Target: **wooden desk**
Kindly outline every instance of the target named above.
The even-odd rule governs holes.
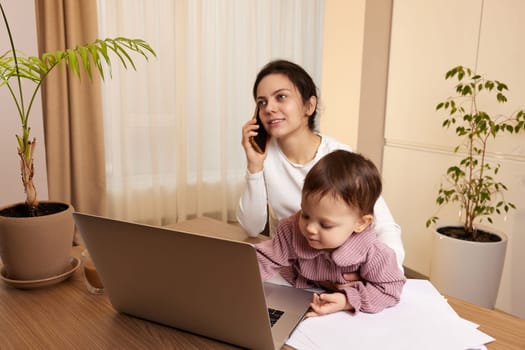
[[[479,329],[497,340],[486,345],[489,350],[521,350],[525,349],[525,320],[520,319],[511,315],[495,310],[488,309],[453,297],[447,297],[449,305],[463,318],[480,325]]]
[[[236,349],[234,347],[178,330],[117,313],[112,307],[107,296],[89,294],[83,282],[81,271],[77,270],[69,280],[53,286],[32,290],[18,290],[4,285],[0,285],[0,350],[36,349]]]
[[[0,288],[0,349],[176,349],[236,349],[233,346],[157,324],[117,313],[112,307],[106,295],[93,295],[88,293],[83,283],[81,273],[79,269],[70,279],[56,285],[34,290],[18,290],[1,283]],[[525,350],[525,321],[497,311],[485,309],[457,299],[449,298],[450,305],[463,317],[481,325],[479,329],[497,339],[486,346],[491,350]],[[246,238],[241,228],[205,218],[200,218],[174,225],[180,230],[193,231],[254,242],[259,240]],[[73,255],[79,256],[81,248],[77,247],[73,249]]]

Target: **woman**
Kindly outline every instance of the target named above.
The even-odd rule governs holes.
[[[325,155],[335,150],[340,149],[351,151],[350,147],[315,131],[315,121],[318,103],[317,89],[310,75],[300,65],[284,60],[278,60],[267,63],[258,74],[253,87],[253,95],[257,105],[261,121],[269,136],[268,142],[264,153],[257,153],[249,138],[256,136],[259,127],[253,117],[242,127],[242,145],[245,151],[247,163],[246,185],[238,206],[237,219],[250,236],[255,236],[263,231],[268,220],[271,236],[278,221],[299,211],[301,199],[301,192],[305,176],[315,163]],[[395,222],[383,198],[381,196],[374,206],[375,218],[374,226],[379,239],[395,251],[398,264],[401,269],[404,256],[404,250],[401,238],[401,229]]]

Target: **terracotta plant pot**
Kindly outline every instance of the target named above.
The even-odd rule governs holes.
[[[74,233],[74,223],[72,214],[74,210],[72,206],[66,203],[46,202],[41,203],[61,204],[63,208],[59,212],[47,215],[28,217],[13,217],[0,215],[0,254],[3,264],[3,272],[5,277],[16,280],[39,280],[59,275],[71,268],[71,252]],[[15,206],[9,206],[0,209],[0,211]]]
[[[501,240],[497,242],[473,242],[449,237],[438,232],[437,228],[445,226],[462,226],[458,223],[450,225],[441,225],[434,228],[430,272],[430,280],[441,293],[455,297],[489,308],[494,308],[500,283],[505,257],[507,242],[507,235],[492,228],[480,226],[478,227],[483,230],[499,236]]]

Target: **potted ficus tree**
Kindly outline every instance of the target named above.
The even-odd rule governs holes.
[[[19,281],[15,286],[24,286],[41,285],[42,283],[23,283],[27,282],[52,281],[56,277],[60,277],[72,267],[70,255],[74,232],[74,225],[72,215],[73,209],[70,204],[50,201],[39,201],[33,180],[35,171],[33,157],[36,141],[31,135],[30,117],[33,104],[45,79],[59,66],[64,66],[78,77],[83,69],[92,80],[94,72],[98,72],[101,79],[105,78],[105,71],[110,70],[113,57],[126,68],[130,66],[135,70],[135,65],[130,53],[135,53],[147,59],[156,54],[147,42],[141,39],[119,38],[99,40],[67,50],[44,53],[39,57],[27,56],[16,50],[14,41],[4,8],[0,2],[0,9],[9,40],[9,50],[0,55],[0,88],[7,89],[16,107],[21,128],[20,133],[13,136],[20,161],[20,168],[12,171],[19,171],[26,196],[25,202],[13,204],[0,209],[0,256],[2,260],[1,278],[5,281]]]
[[[500,163],[491,162],[488,156],[489,142],[504,134],[516,134],[525,131],[525,110],[519,109],[510,114],[493,113],[486,110],[482,104],[487,102],[486,98],[493,98],[499,103],[506,103],[508,87],[502,81],[488,79],[463,66],[458,66],[448,70],[444,79],[456,79],[455,95],[437,104],[436,110],[448,112],[442,124],[444,128],[453,128],[460,141],[453,151],[461,156],[458,163],[449,167],[439,188],[436,200],[438,207],[451,203],[460,204],[460,222],[441,223],[436,215],[427,220],[426,226],[434,228],[434,235],[431,260],[430,279],[441,292],[467,300],[493,309],[497,295],[506,249],[507,235],[493,227],[483,225],[485,221],[493,225],[493,215],[505,215],[516,206],[505,199],[506,185],[497,179],[500,168]]]

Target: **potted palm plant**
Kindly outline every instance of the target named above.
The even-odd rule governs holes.
[[[455,95],[437,104],[436,110],[448,112],[442,124],[444,128],[455,127],[455,132],[460,141],[453,152],[461,155],[459,162],[448,168],[439,188],[436,200],[438,207],[451,203],[459,203],[461,222],[441,223],[436,215],[427,220],[426,227],[433,226],[434,232],[430,273],[430,278],[434,285],[443,293],[461,298],[490,308],[494,307],[503,267],[508,236],[493,227],[483,225],[484,221],[493,224],[493,216],[506,214],[516,206],[505,199],[506,185],[497,179],[501,164],[489,161],[488,150],[489,142],[504,134],[516,134],[525,131],[525,110],[519,109],[510,114],[490,113],[482,107],[482,98],[491,97],[500,103],[507,103],[507,85],[500,81],[487,79],[466,67],[458,66],[448,70],[444,79],[456,78]]]
[[[0,256],[3,263],[1,276],[4,281],[44,281],[59,276],[72,267],[70,256],[74,232],[74,225],[72,215],[73,209],[71,204],[46,201],[39,202],[33,180],[35,171],[33,157],[36,141],[31,135],[30,119],[33,103],[45,79],[60,65],[64,65],[79,77],[81,70],[85,70],[91,80],[94,72],[98,72],[100,77],[104,80],[106,70],[110,70],[113,56],[126,68],[130,66],[135,70],[135,65],[130,53],[139,54],[147,60],[149,56],[155,56],[154,50],[143,39],[130,39],[121,37],[99,40],[67,50],[45,53],[38,57],[24,55],[16,50],[13,38],[4,8],[0,2],[0,9],[8,36],[10,49],[0,56],[0,87],[7,89],[17,110],[21,127],[21,131],[16,137],[22,183],[26,196],[25,202],[10,205],[0,209]],[[23,86],[32,85],[31,90],[24,90]],[[25,96],[25,91],[32,91],[29,95]]]

